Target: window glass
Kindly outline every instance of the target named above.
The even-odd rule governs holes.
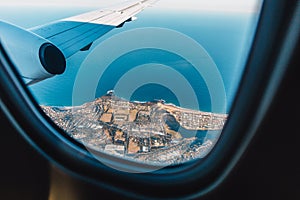
[[[7,48],[23,79],[45,113],[71,137],[82,143],[93,152],[98,151],[138,162],[153,164],[159,166],[174,165],[205,157],[215,145],[227,120],[245,65],[252,42],[256,27],[262,2],[258,0],[166,0],[152,1],[149,7],[146,1],[126,7],[123,0],[106,1],[102,0],[76,1],[72,0],[42,1],[33,0],[25,1],[1,1],[0,11],[1,27],[0,32],[1,40]],[[23,39],[21,34],[8,34],[6,22],[17,26],[25,32],[35,33],[27,38],[40,36],[51,44],[42,47],[40,40]],[[97,22],[87,20],[83,17],[73,18],[58,22],[58,20],[95,10],[100,8],[104,10]],[[42,73],[60,71],[52,68],[52,64],[64,66],[63,60],[59,60],[59,50],[66,59],[66,64],[57,75],[49,77]],[[146,8],[126,19],[124,23],[116,22],[121,15],[135,12],[144,3]],[[80,43],[84,44],[85,38],[96,34],[96,30],[101,33],[98,39],[79,48]],[[76,29],[76,33],[72,31],[63,37],[59,37],[69,26]],[[36,56],[43,69],[32,68]],[[47,29],[38,27],[46,24]],[[38,51],[31,50],[38,45]],[[26,57],[27,50],[31,56]],[[49,37],[55,29],[55,34]],[[106,19],[105,24],[102,18]]]

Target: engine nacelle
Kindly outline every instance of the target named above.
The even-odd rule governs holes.
[[[0,21],[0,38],[1,42],[8,53],[12,61],[18,69],[21,77],[26,81],[26,84],[32,84],[51,77],[55,75],[61,74],[65,71],[66,65],[66,60],[62,52],[54,45],[49,41],[29,31],[8,23]]]

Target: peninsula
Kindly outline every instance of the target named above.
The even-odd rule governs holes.
[[[165,103],[163,100],[158,100],[146,102],[131,102],[116,96],[113,91],[109,91],[106,95],[84,104],[80,106],[68,107],[41,106],[44,111],[57,125],[68,133],[73,138],[92,149],[142,162],[175,164],[184,162],[196,158],[203,158],[210,150],[216,141],[206,138],[210,131],[221,131],[227,119],[227,115],[200,111],[182,108],[174,105]]]

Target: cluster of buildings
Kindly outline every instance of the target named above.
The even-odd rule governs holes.
[[[210,143],[191,146],[191,143],[197,139],[193,136],[186,138],[182,138],[179,132],[170,128],[170,124],[178,124],[183,128],[189,130],[217,130],[222,129],[227,118],[227,115],[208,113],[183,109],[166,105],[162,102],[130,102],[117,97],[111,93],[81,106],[65,108],[51,107],[43,106],[42,108],[46,113],[56,124],[67,132],[71,137],[96,150],[103,151],[115,155],[131,157],[142,161],[149,160],[155,162],[162,162],[168,160],[168,162],[178,162],[184,159],[193,158],[199,156],[202,152],[206,152],[211,147]]]
[[[218,130],[222,129],[227,119],[227,115],[223,114],[217,114],[204,112],[196,111],[190,112],[192,111],[185,111],[181,112],[177,111],[174,114],[174,115],[181,126],[188,130]]]

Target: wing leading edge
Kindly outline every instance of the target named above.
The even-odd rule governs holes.
[[[155,2],[157,0],[140,0],[136,1],[132,1],[126,2],[124,4],[104,9],[94,11],[64,19],[48,24],[29,29],[36,34],[48,40],[58,47],[63,53],[66,58],[68,58],[77,52],[83,50],[88,50],[91,45],[94,41],[102,36],[111,30],[117,27],[121,27],[125,22],[130,21],[140,12]]]

